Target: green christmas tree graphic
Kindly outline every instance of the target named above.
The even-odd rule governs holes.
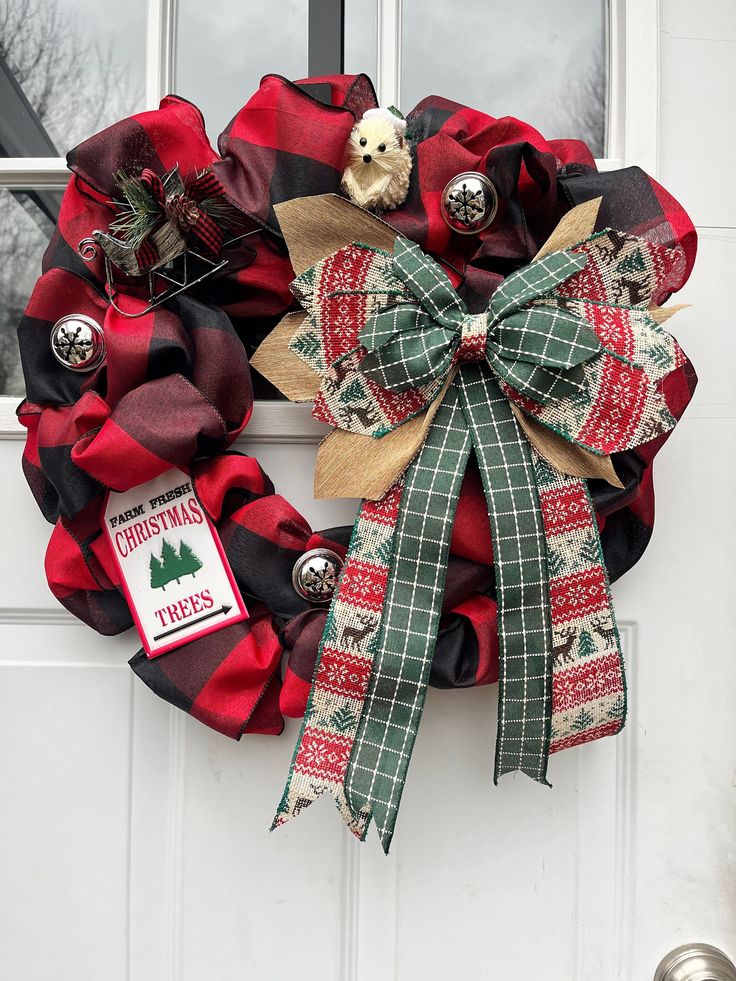
[[[179,557],[181,564],[181,574],[186,575],[190,574],[196,578],[196,573],[203,565],[186,541],[180,542]]]
[[[161,588],[165,590],[165,585],[175,579],[178,585],[183,576],[191,575],[195,577],[197,571],[202,568],[202,563],[188,544],[182,540],[178,552],[168,540],[164,539],[162,545],[160,558],[154,554],[151,554],[149,564],[151,588]]]
[[[169,582],[175,578],[178,585],[180,583],[181,569],[181,565],[179,557],[173,545],[166,539],[164,539],[161,552],[161,559],[163,566],[164,582]]]
[[[580,656],[585,657],[589,657],[596,653],[597,648],[594,640],[590,633],[586,630],[583,630],[580,635],[579,642],[579,648]]]
[[[150,584],[151,588],[157,588],[162,587],[165,591],[165,585],[169,580],[165,577],[164,572],[163,563],[153,552],[150,557],[149,565],[150,575]]]

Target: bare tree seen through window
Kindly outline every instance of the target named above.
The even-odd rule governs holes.
[[[569,79],[565,88],[557,94],[554,107],[551,113],[550,131],[544,134],[549,138],[573,137],[584,141],[596,158],[605,156],[607,100],[607,87],[603,46],[600,42],[591,53],[582,73]]]
[[[104,126],[140,108],[143,101],[143,80],[131,71],[129,61],[117,55],[112,17],[108,39],[90,38],[80,11],[74,9],[74,0],[0,0],[0,54],[33,109],[35,125],[45,132],[60,154]],[[53,227],[52,218],[27,194],[0,189],[0,393],[16,396],[24,394],[15,331],[33,283],[40,272],[40,260]],[[12,127],[13,106],[3,105],[0,112],[11,114],[7,120]]]

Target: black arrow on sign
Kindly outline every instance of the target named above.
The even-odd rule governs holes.
[[[225,614],[231,610],[231,606],[223,605],[222,607],[212,611],[196,619],[189,622],[170,629],[153,637],[154,641],[157,641],[182,630],[221,614]]]

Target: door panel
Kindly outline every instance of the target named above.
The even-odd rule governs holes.
[[[657,523],[651,546],[637,567],[613,588],[629,673],[629,723],[621,736],[560,754],[550,764],[552,791],[511,775],[491,787],[496,689],[429,693],[391,857],[384,858],[372,832],[365,847],[355,844],[325,799],[273,835],[267,831],[282,788],[299,723],[291,722],[282,738],[251,737],[235,744],[167,706],[135,679],[125,663],[138,646],[134,633],[102,639],[74,621],[53,600],[42,576],[48,531],[20,475],[21,431],[8,426],[0,445],[0,510],[4,520],[0,588],[0,760],[5,788],[0,812],[3,872],[0,882],[0,977],[15,981],[171,981],[303,979],[431,981],[457,977],[517,981],[647,981],[664,952],[695,937],[736,953],[734,702],[736,698],[733,499],[736,342],[726,294],[736,259],[736,232],[733,225],[725,178],[704,161],[697,142],[717,137],[722,168],[735,155],[734,134],[719,123],[725,82],[733,77],[734,7],[724,0],[711,4],[704,22],[684,0],[661,0],[660,177],[701,223],[699,260],[681,301],[694,304],[671,323],[701,375],[695,400],[657,461]],[[284,433],[277,442],[242,442],[241,449],[256,454],[278,488],[318,529],[350,522],[355,502],[314,502],[310,493],[315,444]]]
[[[0,631],[0,754],[5,789],[0,816],[0,837],[3,843],[3,890],[0,959],[2,976],[9,979],[93,977],[124,978],[127,955],[128,875],[131,762],[130,729],[133,687],[123,658],[114,649],[104,648],[84,627],[61,615],[11,620],[4,611]]]

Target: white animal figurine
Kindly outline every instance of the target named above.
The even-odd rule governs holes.
[[[390,210],[403,203],[407,197],[412,166],[412,159],[405,137],[406,121],[388,109],[368,109],[361,120],[354,126],[347,144],[341,188],[354,204],[367,209]]]

